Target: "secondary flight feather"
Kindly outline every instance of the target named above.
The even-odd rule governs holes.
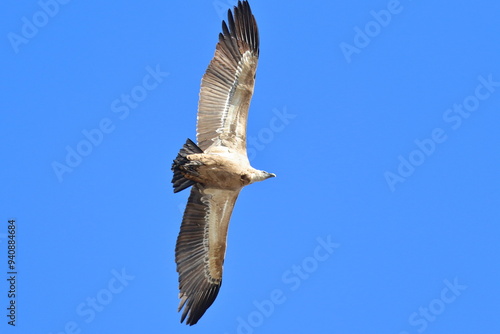
[[[185,320],[188,325],[195,325],[216,298],[221,285],[228,227],[233,208],[240,191],[244,186],[273,177],[274,174],[255,169],[250,166],[246,149],[246,133],[248,112],[254,89],[255,77],[259,54],[259,36],[256,21],[247,1],[238,1],[238,5],[234,7],[234,15],[229,9],[227,23],[223,21],[215,53],[202,79],[198,106],[197,139],[198,144],[188,139],[172,164],[174,193],[192,186],[176,245],[175,257],[179,279],[181,322]]]

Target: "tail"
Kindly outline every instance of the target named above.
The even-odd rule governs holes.
[[[188,155],[193,154],[204,153],[194,142],[189,139],[188,138],[186,142],[180,150],[175,160],[174,159],[171,170],[175,173],[172,179],[172,183],[174,188],[174,193],[179,192],[195,184],[195,181],[190,180],[184,177],[181,168],[183,166],[196,164],[196,162],[191,161],[186,158]]]

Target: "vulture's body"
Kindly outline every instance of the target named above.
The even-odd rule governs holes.
[[[247,1],[239,1],[234,10],[234,16],[228,11],[228,27],[224,21],[214,57],[210,63],[202,79],[198,109],[197,136],[198,145],[188,139],[172,165],[174,193],[192,186],[176,245],[176,260],[179,277],[180,300],[179,311],[183,308],[181,323],[187,318],[186,324],[192,325],[196,323],[215,300],[222,282],[222,270],[226,248],[227,231],[232,211],[240,191],[244,186],[276,175],[258,170],[250,166],[246,150],[246,131],[248,110],[253,92],[259,52],[259,37],[256,22]]]

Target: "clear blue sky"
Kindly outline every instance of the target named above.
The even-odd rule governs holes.
[[[115,3],[43,0],[7,2],[0,16],[2,87],[0,125],[2,154],[0,204],[0,325],[1,333],[295,333],[384,334],[500,332],[499,306],[500,136],[500,20],[500,4],[490,1],[459,1],[443,3],[417,0],[385,1],[250,1],[260,29],[261,54],[249,119],[249,149],[254,167],[275,173],[279,177],[245,188],[239,197],[230,226],[223,284],[218,298],[197,325],[190,327],[179,324],[177,275],[174,260],[174,247],[188,193],[172,194],[170,164],[187,137],[194,139],[200,79],[214,52],[223,16],[235,1],[160,1]],[[17,219],[16,329],[7,324],[7,220]]]

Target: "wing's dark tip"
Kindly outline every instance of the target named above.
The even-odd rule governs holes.
[[[171,168],[174,173],[172,180],[172,182],[174,189],[174,193],[181,191],[196,183],[194,181],[185,178],[181,170],[181,167],[193,162],[187,159],[187,155],[200,153],[204,153],[194,142],[189,139],[188,138],[186,142],[180,150],[175,160],[174,160]]]
[[[244,49],[249,49],[254,55],[259,56],[259,36],[257,24],[255,18],[252,13],[249,3],[246,1],[238,1],[238,5],[233,8],[234,16],[230,9],[228,12],[228,17],[227,24],[224,20],[222,23],[222,33],[219,38],[220,42],[225,44],[230,51],[239,50],[239,54],[243,54]]]
[[[188,297],[187,296],[181,300],[179,307],[179,311],[184,307],[180,322],[183,323],[186,319],[186,324],[191,326],[197,323],[207,310],[212,304],[216,298],[219,292],[221,284],[211,284],[207,289],[198,291],[195,294]]]

